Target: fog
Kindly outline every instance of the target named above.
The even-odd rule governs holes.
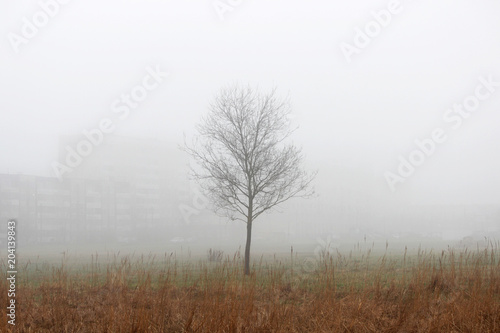
[[[173,251],[190,249],[203,253],[211,247],[233,252],[245,243],[245,224],[212,214],[210,204],[188,177],[189,159],[178,147],[196,134],[195,127],[221,88],[234,83],[248,85],[265,92],[276,87],[277,94],[291,100],[293,126],[299,127],[290,139],[303,150],[305,169],[318,172],[314,184],[316,195],[308,200],[295,198],[255,220],[252,252],[285,252],[293,245],[310,252],[320,239],[332,238],[339,246],[364,241],[457,244],[465,239],[477,241],[486,237],[500,237],[500,132],[497,127],[500,121],[500,3],[493,1],[366,1],[344,2],[279,0],[275,1],[81,1],[43,0],[0,3],[0,153],[0,214],[3,221],[14,218],[19,222],[19,245],[34,248],[54,244],[65,249],[79,244],[90,249],[134,248]],[[83,149],[85,156],[71,157],[69,150]]]

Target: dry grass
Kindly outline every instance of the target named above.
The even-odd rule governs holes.
[[[171,255],[157,256],[99,258],[96,254],[88,265],[72,264],[68,258],[55,265],[28,263],[19,268],[16,299],[18,305],[15,332],[471,332],[500,332],[500,250],[498,246],[491,246],[483,250],[457,252],[451,249],[438,253],[420,251],[413,255],[401,254],[398,258],[387,255],[375,256],[368,251],[362,255],[323,254],[314,271],[305,274],[301,267],[302,258],[294,255],[285,262],[276,259],[270,262],[261,261],[254,264],[252,276],[243,276],[241,257],[226,258],[220,262],[181,262]],[[2,332],[10,332],[7,324],[6,307],[2,306],[0,325]],[[7,304],[7,281],[1,280],[0,304]]]

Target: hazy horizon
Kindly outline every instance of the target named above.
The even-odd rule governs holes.
[[[292,125],[298,127],[291,140],[303,149],[306,169],[319,171],[314,185],[318,196],[299,204],[310,210],[315,225],[328,229],[349,229],[355,214],[343,217],[339,207],[356,207],[362,223],[371,229],[417,227],[422,216],[439,217],[436,212],[397,212],[400,207],[500,205],[500,133],[497,129],[500,118],[500,22],[497,18],[500,3],[486,0],[471,3],[416,1],[362,1],[346,3],[283,1],[219,1],[166,3],[158,0],[145,2],[49,1],[2,2],[0,13],[0,95],[2,118],[0,125],[0,174],[22,174],[55,177],[54,162],[60,161],[60,138],[106,128],[103,144],[94,145],[92,154],[106,150],[106,138],[114,135],[126,138],[151,139],[176,147],[195,135],[195,127],[221,89],[233,83],[248,85],[265,92],[275,88],[279,96],[290,99],[293,114]],[[500,210],[481,227],[482,217],[464,217],[457,229],[465,231],[500,228]],[[274,220],[285,223],[300,199],[295,199],[278,212],[263,217],[262,225],[272,225]]]

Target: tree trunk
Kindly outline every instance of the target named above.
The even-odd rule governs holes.
[[[249,275],[250,273],[250,252],[251,238],[252,226],[252,222],[251,217],[248,217],[247,224],[247,237],[245,249],[245,275]]]

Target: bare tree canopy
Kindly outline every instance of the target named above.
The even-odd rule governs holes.
[[[210,107],[210,111],[197,127],[199,135],[191,146],[185,145],[184,149],[195,161],[197,166],[192,169],[193,175],[203,189],[206,196],[210,198],[216,212],[221,215],[247,223],[247,244],[245,254],[245,274],[249,273],[249,255],[252,223],[257,217],[293,197],[309,197],[314,193],[310,186],[316,174],[306,172],[301,168],[302,158],[301,150],[292,144],[286,142],[294,130],[290,128],[289,116],[291,111],[288,100],[282,100],[277,97],[275,89],[267,94],[262,94],[248,87],[233,86],[222,90]]]

